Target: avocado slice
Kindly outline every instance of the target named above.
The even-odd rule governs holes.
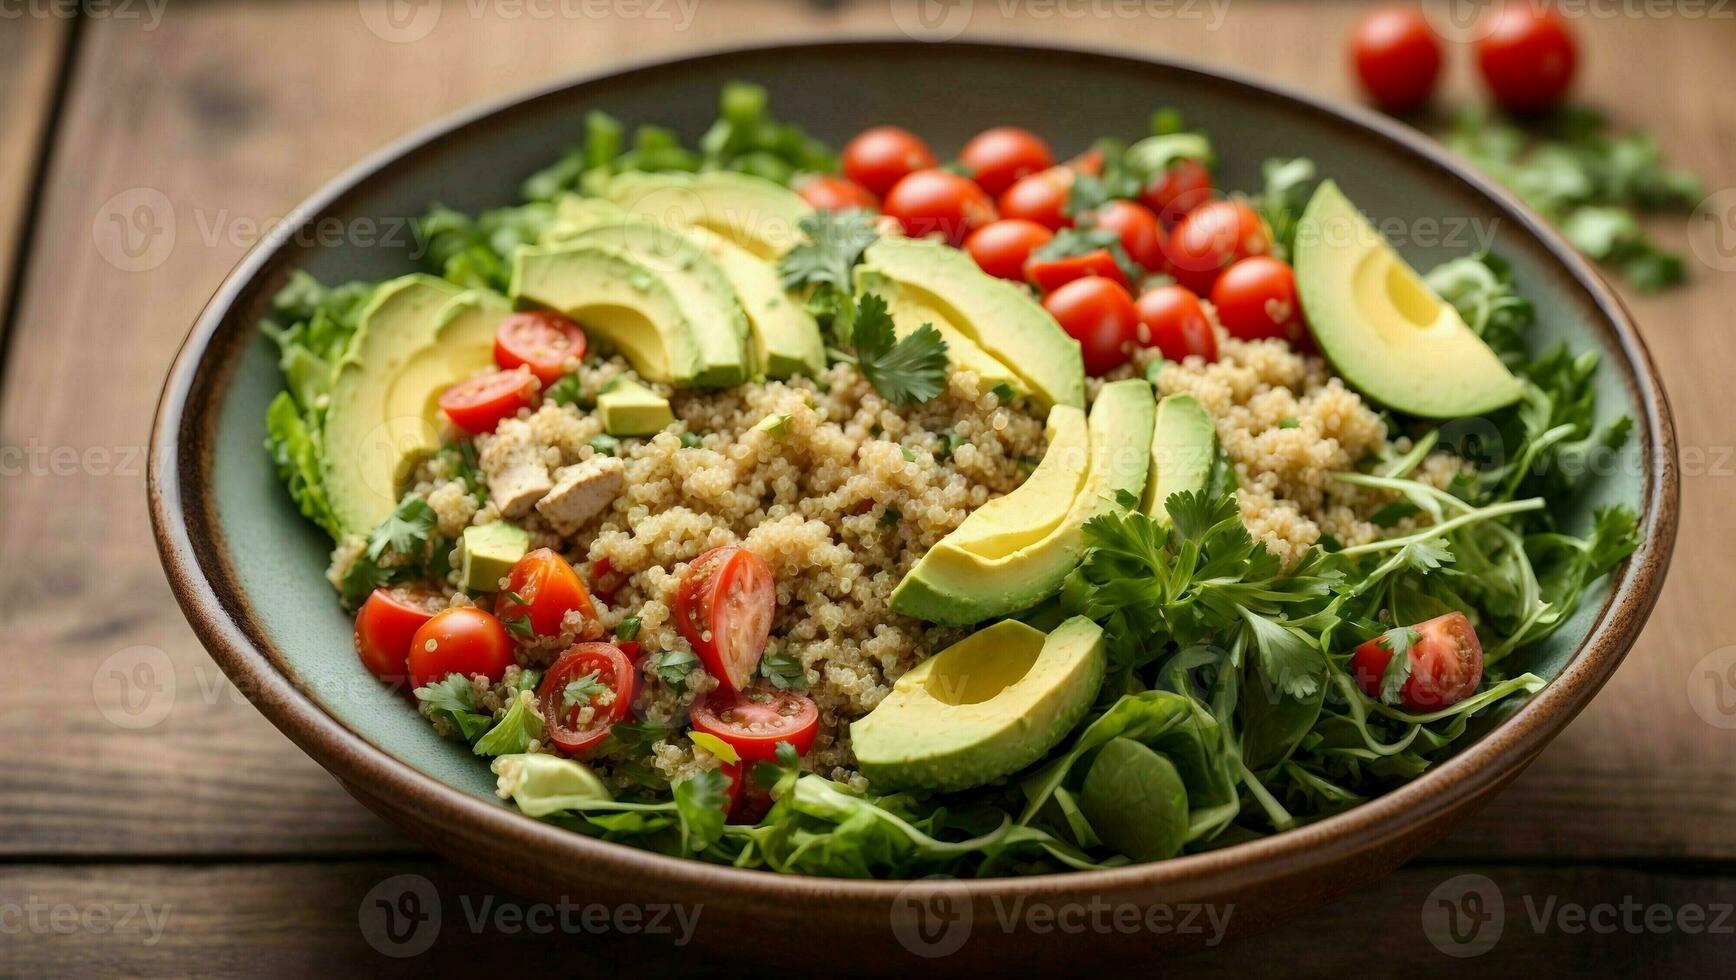
[[[969,636],[905,673],[873,712],[851,724],[852,748],[863,773],[879,789],[919,789],[955,791],[979,786],[1018,771],[1040,759],[1084,717],[1096,697],[1106,671],[1107,657],[1102,628],[1085,617],[1076,615],[1047,634],[1014,620],[1003,620]]]
[[[512,523],[496,522],[465,527],[459,542],[461,582],[464,588],[474,591],[495,592],[500,590],[500,581],[509,575],[514,565],[528,552],[530,540],[528,532]]]
[[[864,266],[868,273],[895,282],[915,298],[933,306],[980,348],[1014,372],[1024,382],[1020,387],[1045,406],[1058,404],[1085,407],[1084,374],[1080,348],[1029,293],[1015,284],[984,274],[966,253],[935,242],[885,236],[865,250]]]
[[[1058,591],[1066,575],[1076,566],[1084,550],[1083,525],[1091,518],[1118,508],[1117,495],[1123,492],[1139,497],[1145,491],[1155,411],[1151,388],[1144,380],[1132,379],[1105,384],[1088,418],[1089,450],[1083,477],[1077,477],[1079,448],[1073,438],[1052,442],[1048,452],[1062,452],[1054,468],[1038,482],[1038,472],[1006,497],[1020,498],[1001,506],[993,519],[973,526],[969,518],[919,560],[890,596],[894,611],[944,625],[968,625],[1026,610]],[[1021,529],[1004,530],[1015,514],[1033,532],[1053,517],[1053,526],[1019,547]],[[1068,475],[1079,479],[1075,494],[1055,496]],[[1064,433],[1065,421],[1050,431]],[[1068,406],[1057,406],[1054,412],[1068,413]],[[1050,462],[1047,452],[1039,471]]]
[[[606,432],[615,436],[645,436],[654,434],[673,424],[674,418],[669,402],[648,388],[626,377],[616,377],[599,394],[596,407]]]
[[[798,195],[778,183],[748,174],[719,171],[696,174],[630,172],[612,177],[599,189],[602,196],[635,215],[667,226],[701,226],[727,238],[766,261],[775,261],[804,237],[798,223],[813,213],[813,208]]]
[[[802,375],[817,376],[826,369],[824,342],[815,318],[785,292],[776,266],[725,237],[699,225],[682,230],[717,265],[731,285],[750,325],[758,372],[769,378],[779,379]]]
[[[1293,261],[1299,300],[1319,347],[1345,380],[1370,399],[1403,413],[1428,418],[1454,418],[1478,415],[1512,404],[1524,394],[1521,384],[1451,306],[1436,295],[1332,182],[1324,181],[1314,193],[1300,221]]]
[[[495,327],[511,310],[505,298],[483,290],[466,291],[442,279],[417,273],[381,284],[365,309],[347,354],[335,368],[324,422],[322,476],[335,517],[345,533],[364,534],[390,516],[415,465],[438,448],[437,399],[450,385],[493,366],[492,350]]]
[[[1151,468],[1141,510],[1150,517],[1167,519],[1164,503],[1172,494],[1184,491],[1199,491],[1207,486],[1217,449],[1217,433],[1211,415],[1191,395],[1179,393],[1163,397],[1157,405],[1151,449]]]
[[[974,371],[981,381],[981,389],[986,391],[1003,384],[1019,394],[1028,394],[1028,386],[1006,365],[983,350],[942,311],[894,281],[865,270],[857,275],[857,288],[860,293],[872,293],[887,301],[889,315],[893,318],[895,336],[901,339],[924,324],[931,324],[948,346],[947,357],[952,367]]]

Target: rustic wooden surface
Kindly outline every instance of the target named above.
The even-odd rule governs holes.
[[[728,42],[897,30],[885,3],[857,2],[831,13],[790,0],[606,6],[451,3],[424,37],[418,20],[387,22],[354,2],[130,4],[75,24],[39,12],[0,18],[0,307],[6,355],[0,401],[0,613],[9,682],[0,699],[0,975],[201,973],[411,971],[523,961],[577,967],[618,956],[617,947],[445,928],[434,954],[397,962],[370,952],[357,913],[372,886],[399,873],[428,874],[448,905],[491,892],[486,884],[432,860],[352,801],[225,682],[183,623],[158,569],[144,508],[142,452],[159,385],[182,335],[219,280],[267,225],[345,165],[407,130],[472,102],[578,71]],[[1611,685],[1511,788],[1453,837],[1393,878],[1272,934],[1186,962],[1204,974],[1324,973],[1378,960],[1425,976],[1463,968],[1425,941],[1420,920],[1430,891],[1464,872],[1490,875],[1508,900],[1507,933],[1486,962],[1517,971],[1704,975],[1729,960],[1732,935],[1536,928],[1521,903],[1730,905],[1736,888],[1736,731],[1711,725],[1689,706],[1689,685],[1710,683],[1701,660],[1736,641],[1728,584],[1736,559],[1736,522],[1728,518],[1736,466],[1735,337],[1725,324],[1736,301],[1736,275],[1696,262],[1691,286],[1658,297],[1629,297],[1673,397],[1685,458],[1683,528],[1673,575],[1651,624]],[[1736,186],[1736,18],[1624,17],[1621,4],[1596,5],[1577,21],[1588,55],[1581,93],[1625,125],[1644,127],[1713,190]],[[1232,64],[1338,97],[1353,96],[1338,53],[1356,3],[1158,3],[1131,17],[1068,16],[1089,4],[975,3],[971,33],[1093,42]],[[118,671],[140,663],[176,684],[172,710],[159,721],[131,714]],[[162,936],[65,921],[121,906],[169,907]],[[173,219],[172,247],[120,252],[101,229],[142,216],[146,230]],[[630,954],[654,972],[717,972],[700,958],[636,943]],[[1470,64],[1452,63],[1451,96],[1471,96]],[[1666,242],[1686,242],[1685,217],[1658,223]]]

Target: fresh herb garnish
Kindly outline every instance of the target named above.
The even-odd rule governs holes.
[[[780,690],[802,690],[807,688],[806,670],[799,661],[789,653],[768,653],[762,658],[758,672]]]
[[[924,324],[897,339],[884,298],[869,292],[857,301],[852,334],[855,364],[880,395],[897,406],[928,401],[945,389],[948,345],[931,324]]]
[[[591,704],[599,699],[605,698],[613,694],[612,689],[600,680],[600,672],[594,670],[567,683],[562,689],[562,705],[564,710],[570,711],[578,707]]]
[[[582,385],[576,373],[563,376],[545,389],[543,395],[545,400],[558,405],[573,405],[583,409],[591,407],[590,401],[585,397]]]
[[[635,614],[624,618],[619,622],[615,630],[616,638],[623,641],[630,641],[635,640],[641,629],[641,618]]]
[[[414,694],[428,715],[444,717],[468,742],[474,742],[488,730],[491,724],[490,715],[479,710],[476,704],[475,691],[469,679],[455,672],[443,679],[415,689]]]
[[[653,666],[653,671],[664,684],[676,690],[684,689],[686,677],[698,664],[698,658],[689,650],[670,650],[656,655]]]

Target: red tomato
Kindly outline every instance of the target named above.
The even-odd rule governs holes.
[[[1053,232],[1043,226],[1024,219],[1002,219],[984,226],[973,233],[965,242],[965,248],[983,271],[1000,278],[1018,281],[1024,281],[1026,264],[1032,252],[1048,242],[1053,236]]]
[[[1094,146],[1066,162],[1065,166],[1071,170],[1093,176],[1100,176],[1103,171],[1105,163],[1105,155],[1102,149]]]
[[[741,691],[751,682],[765,648],[776,609],[776,591],[772,572],[762,559],[741,547],[727,546],[708,551],[690,564],[677,587],[675,615],[677,626],[705,667],[727,691]]]
[[[531,628],[537,636],[551,636],[559,634],[568,611],[578,610],[586,619],[596,617],[595,608],[584,582],[565,559],[551,549],[539,548],[524,555],[514,566],[508,576],[506,588],[496,598],[496,615],[505,622],[528,616]]]
[[[774,803],[768,791],[757,784],[753,778],[753,763],[720,763],[719,770],[730,780],[725,808],[727,822],[737,824],[757,824]]]
[[[1486,84],[1498,102],[1508,109],[1522,114],[1552,108],[1562,100],[1572,80],[1577,60],[1577,42],[1557,10],[1531,2],[1514,2],[1503,5],[1487,15],[1491,19],[1481,27],[1482,36],[1477,43],[1477,59]]]
[[[549,311],[532,311],[513,314],[502,320],[495,333],[494,360],[503,369],[509,371],[524,366],[545,385],[552,384],[567,373],[565,365],[568,358],[583,358],[587,348],[586,337],[579,325],[567,317]]]
[[[1147,270],[1160,271],[1164,264],[1164,232],[1155,214],[1140,204],[1121,199],[1111,199],[1086,219],[1089,226],[1116,234],[1129,257]]]
[[[396,683],[403,681],[407,672],[407,659],[414,634],[445,605],[438,595],[423,587],[377,588],[363,604],[355,619],[354,638],[355,647],[364,666],[379,679]]]
[[[527,370],[503,370],[462,381],[446,390],[438,400],[441,409],[455,425],[471,433],[493,432],[499,422],[534,404],[537,378]]]
[[[477,607],[454,607],[435,614],[412,635],[407,661],[412,686],[418,687],[441,680],[454,673],[468,677],[481,674],[491,681],[499,681],[507,667],[514,663],[513,646],[505,627],[495,616]]]
[[[1051,229],[1058,229],[1072,226],[1073,220],[1065,211],[1074,176],[1073,171],[1065,167],[1055,167],[1020,179],[1000,195],[998,203],[1002,217],[1024,219]]]
[[[582,755],[599,746],[607,736],[611,725],[630,716],[635,693],[637,673],[628,657],[612,644],[594,642],[574,644],[549,669],[538,689],[541,712],[545,721],[545,738],[568,755]],[[586,708],[592,709],[589,717],[582,716]]]
[[[607,558],[601,558],[592,563],[589,572],[589,579],[593,593],[604,600],[606,604],[613,604],[614,596],[626,582],[628,576],[613,569],[612,565]]]
[[[1240,259],[1265,253],[1271,248],[1271,240],[1263,221],[1252,207],[1241,201],[1220,200],[1204,204],[1191,211],[1176,225],[1168,244],[1169,271],[1179,282],[1199,295],[1207,295],[1222,270]]]
[[[1092,375],[1103,375],[1127,362],[1137,336],[1138,314],[1132,298],[1121,285],[1107,278],[1092,276],[1067,283],[1044,298],[1043,305],[1069,335],[1080,343],[1086,372]]]
[[[844,148],[841,160],[844,176],[874,195],[883,196],[907,174],[937,166],[937,159],[924,141],[909,131],[893,126],[878,126],[864,131],[851,140]]]
[[[1141,191],[1141,201],[1158,216],[1164,227],[1173,228],[1184,216],[1211,199],[1214,188],[1210,171],[1203,162],[1193,159],[1180,159],[1170,164],[1163,173],[1151,179]]]
[[[1125,288],[1128,284],[1128,278],[1107,248],[1093,250],[1080,255],[1055,258],[1034,257],[1027,262],[1025,268],[1026,278],[1046,294],[1070,282],[1087,277],[1096,276],[1111,280]]]
[[[1288,264],[1268,256],[1254,256],[1237,262],[1222,273],[1212,288],[1211,297],[1219,321],[1230,335],[1240,340],[1283,339],[1299,347],[1306,347],[1307,331],[1295,288],[1294,273]]]
[[[1442,67],[1442,49],[1437,36],[1420,7],[1412,5],[1389,5],[1374,8],[1357,23],[1351,38],[1351,56],[1355,71],[1364,89],[1385,110],[1397,113],[1418,109],[1429,101]]]
[[[1054,164],[1053,154],[1046,142],[1030,131],[1015,127],[1003,126],[984,130],[966,144],[960,154],[960,161],[982,188],[991,195],[999,195],[1020,178],[1048,168]]]
[[[796,188],[797,193],[809,204],[818,210],[835,211],[855,209],[877,211],[880,204],[873,194],[860,185],[846,178],[816,174],[800,182]]]
[[[1424,713],[1447,708],[1475,692],[1481,681],[1483,662],[1482,649],[1473,625],[1462,612],[1452,612],[1410,627],[1419,636],[1409,650],[1410,675],[1400,690],[1400,705],[1409,712]],[[1360,687],[1370,697],[1379,701],[1382,675],[1393,655],[1381,636],[1357,646],[1352,658],[1353,673]]]
[[[930,169],[914,172],[898,182],[885,196],[883,207],[885,213],[899,220],[908,236],[919,237],[938,232],[952,245],[959,245],[975,230],[996,220],[995,207],[990,197],[970,179],[943,170]]]
[[[738,693],[713,692],[695,703],[690,711],[693,730],[713,735],[733,747],[745,765],[760,761],[775,761],[777,742],[789,742],[800,756],[810,749],[818,729],[819,715],[815,702],[797,692],[755,689]]]
[[[1138,341],[1145,346],[1155,346],[1167,360],[1178,362],[1191,355],[1197,355],[1209,362],[1216,362],[1218,353],[1215,332],[1197,296],[1179,285],[1169,284],[1145,292],[1136,303],[1140,321]]]

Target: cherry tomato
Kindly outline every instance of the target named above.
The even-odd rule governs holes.
[[[596,617],[595,608],[584,582],[565,559],[551,549],[539,548],[524,555],[514,566],[508,576],[506,588],[496,598],[496,615],[505,622],[528,616],[532,631],[539,637],[558,635],[568,613],[577,610],[587,619]]]
[[[1064,167],[1055,167],[1020,179],[999,196],[999,209],[1002,217],[1028,220],[1053,230],[1073,226],[1073,220],[1065,211],[1074,176],[1073,171]]]
[[[492,432],[502,420],[514,416],[520,409],[530,407],[535,401],[536,377],[527,370],[503,370],[462,381],[446,390],[438,400],[441,409],[455,425],[471,433]]]
[[[739,693],[713,692],[696,702],[691,708],[691,722],[694,730],[713,735],[731,746],[747,766],[759,761],[775,761],[777,742],[789,742],[800,756],[810,749],[818,729],[819,713],[814,702],[801,693],[757,688]]]
[[[773,805],[769,792],[756,783],[753,776],[753,762],[722,763],[718,768],[729,780],[725,809],[728,823],[756,825]]]
[[[846,178],[829,175],[815,174],[799,182],[795,189],[806,202],[818,210],[835,211],[855,209],[877,212],[879,203],[875,196],[862,186]]]
[[[924,141],[909,131],[893,126],[877,126],[861,132],[845,146],[841,160],[844,176],[876,196],[883,196],[907,174],[937,166],[937,159]]]
[[[992,199],[970,179],[943,170],[930,169],[915,172],[900,180],[885,196],[883,208],[885,213],[897,219],[910,237],[919,237],[939,232],[949,244],[958,245],[977,229],[994,221],[997,217]]]
[[[1051,259],[1035,256],[1026,263],[1025,276],[1044,293],[1049,293],[1070,282],[1087,277],[1096,276],[1111,280],[1125,288],[1128,284],[1128,278],[1107,248],[1097,249],[1078,255]]]
[[[1266,253],[1271,248],[1271,240],[1263,221],[1252,207],[1241,201],[1220,200],[1204,204],[1189,212],[1176,226],[1170,237],[1167,254],[1169,271],[1179,282],[1199,295],[1209,295],[1212,286],[1223,269],[1243,258]]]
[[[441,680],[454,673],[466,676],[482,675],[497,682],[514,660],[512,642],[503,624],[493,615],[477,607],[454,607],[438,613],[416,630],[412,637],[407,662],[412,685],[418,687]]]
[[[1179,285],[1169,284],[1146,291],[1136,303],[1140,321],[1138,340],[1144,346],[1156,346],[1166,360],[1178,362],[1191,355],[1197,355],[1209,362],[1216,362],[1218,354],[1215,332],[1197,296]]]
[[[1400,690],[1400,705],[1409,712],[1424,713],[1447,708],[1475,692],[1481,681],[1483,662],[1482,647],[1473,626],[1463,612],[1452,612],[1412,626],[1417,638],[1408,651],[1410,675]],[[1357,646],[1352,658],[1353,673],[1360,687],[1370,697],[1379,701],[1383,674],[1392,656],[1382,635]]]
[[[1530,2],[1511,2],[1486,15],[1491,19],[1481,27],[1482,36],[1477,43],[1478,64],[1488,88],[1501,105],[1517,113],[1537,112],[1559,104],[1573,79],[1577,57],[1577,43],[1563,19],[1555,9]]]
[[[637,672],[628,657],[611,643],[575,643],[550,667],[538,689],[541,712],[545,722],[545,738],[568,755],[583,755],[599,746],[607,736],[611,725],[630,716],[635,693]]]
[[[514,314],[505,318],[496,329],[494,359],[501,368],[508,371],[524,366],[545,385],[552,384],[566,374],[566,361],[570,358],[583,358],[587,348],[586,337],[579,325],[567,317],[548,311],[528,311]]]
[[[1184,158],[1171,163],[1163,173],[1152,178],[1141,191],[1141,201],[1158,216],[1165,228],[1172,228],[1191,211],[1210,200],[1213,192],[1213,183],[1210,171],[1202,161]]]
[[[596,560],[591,564],[588,577],[591,584],[591,591],[606,603],[612,605],[615,595],[626,582],[628,575],[615,570],[607,557]]]
[[[1043,305],[1069,335],[1080,343],[1086,372],[1092,375],[1102,375],[1126,363],[1137,337],[1138,315],[1134,302],[1124,287],[1108,278],[1093,276],[1068,282],[1044,298]]]
[[[1094,146],[1071,159],[1066,162],[1065,166],[1073,171],[1093,176],[1100,176],[1103,171],[1105,163],[1105,155],[1103,149]]]
[[[1421,8],[1414,5],[1388,5],[1374,8],[1357,23],[1351,38],[1351,57],[1355,71],[1365,91],[1386,111],[1400,113],[1418,109],[1429,101],[1440,74],[1443,59],[1441,44]]]
[[[988,224],[974,232],[965,242],[965,248],[983,271],[1000,278],[1018,281],[1024,281],[1026,264],[1032,252],[1048,242],[1053,236],[1053,232],[1043,226],[1024,219],[1003,219]]]
[[[363,604],[355,619],[354,638],[355,647],[364,666],[379,679],[391,682],[401,682],[407,674],[407,659],[415,632],[445,606],[440,596],[427,589],[417,587],[377,588]]]
[[[1160,271],[1164,264],[1164,232],[1155,214],[1141,204],[1121,199],[1111,199],[1086,219],[1089,226],[1116,234],[1129,257],[1147,270]]]
[[[1286,263],[1268,256],[1255,256],[1237,261],[1222,273],[1212,288],[1211,299],[1220,322],[1231,336],[1241,340],[1283,339],[1301,347],[1308,333],[1296,293],[1293,270]]]
[[[959,160],[983,189],[991,195],[999,195],[1021,177],[1049,168],[1054,162],[1053,154],[1046,142],[1030,131],[1016,127],[1002,126],[986,130],[970,140],[961,151]]]
[[[702,554],[689,566],[678,585],[675,607],[676,624],[703,664],[727,691],[741,691],[751,682],[765,648],[776,609],[776,590],[772,572],[762,559],[741,547],[725,546]]]

